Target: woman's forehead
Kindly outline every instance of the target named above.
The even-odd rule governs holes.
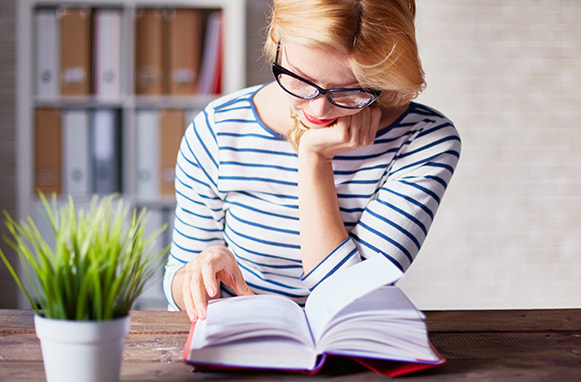
[[[356,86],[358,83],[350,65],[349,60],[347,55],[336,50],[322,48],[293,43],[290,42],[281,46],[281,49],[283,66],[310,81],[318,84],[323,87],[345,87]]]

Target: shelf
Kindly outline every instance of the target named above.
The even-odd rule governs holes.
[[[61,156],[69,155],[73,149],[91,156],[91,176],[95,176],[95,142],[103,137],[103,129],[97,128],[99,118],[111,121],[117,125],[108,134],[116,134],[118,150],[116,159],[120,178],[117,192],[131,208],[145,208],[153,214],[153,225],[171,224],[175,198],[167,188],[145,195],[140,194],[138,173],[144,149],[140,144],[145,127],[139,125],[145,112],[152,112],[168,126],[159,126],[161,141],[167,140],[168,134],[173,136],[172,150],[177,150],[176,141],[190,119],[218,94],[200,94],[176,95],[164,94],[150,95],[136,94],[136,18],[141,9],[150,8],[171,9],[200,9],[202,45],[207,43],[208,18],[212,11],[220,11],[222,23],[222,61],[218,72],[221,76],[222,93],[228,93],[245,87],[246,37],[246,2],[242,0],[172,0],[167,2],[150,0],[76,0],[72,1],[18,0],[17,5],[17,147],[18,198],[17,213],[19,218],[31,217],[41,219],[40,202],[35,192],[35,179],[36,147],[52,147],[53,135],[37,145],[36,132],[44,122],[35,122],[35,114],[40,110],[52,110],[60,114],[62,140],[59,141]],[[49,34],[37,32],[38,12],[61,12],[67,8],[86,8],[93,14],[100,9],[113,9],[119,13],[119,93],[108,96],[96,94],[93,73],[96,57],[95,22],[90,22],[91,50],[90,92],[80,95],[62,95],[62,90],[53,93],[38,92],[37,67],[40,40],[44,40]],[[91,146],[73,145],[64,138],[66,122],[68,131],[74,131]],[[94,186],[84,194],[74,193],[73,198],[79,206],[87,206],[94,191]],[[61,179],[61,193],[57,200],[60,205],[69,198]],[[40,222],[41,234],[46,235],[51,229]],[[163,173],[158,176],[160,184],[172,174]],[[61,19],[55,18],[52,25],[61,28]],[[154,145],[151,149],[145,148],[145,154],[158,150]],[[167,244],[171,235],[166,232],[163,244]],[[57,55],[57,49],[52,51],[43,45],[44,49]],[[59,169],[65,171],[64,158]],[[62,53],[58,44],[58,60]],[[80,73],[72,71],[72,79]],[[144,297],[151,303],[152,295]],[[157,289],[154,300],[160,297]],[[164,166],[166,173],[169,165],[165,162]],[[55,42],[60,44],[57,33]],[[85,130],[80,132],[82,123]]]

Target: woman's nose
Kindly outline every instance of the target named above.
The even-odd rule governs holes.
[[[334,106],[334,105],[329,102],[326,95],[321,95],[313,99],[309,100],[311,110],[313,115],[318,118],[325,118]]]

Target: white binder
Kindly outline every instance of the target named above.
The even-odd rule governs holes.
[[[87,110],[66,110],[63,116],[62,137],[63,141],[62,145],[63,149],[63,193],[75,196],[85,196],[91,194],[91,168],[90,147],[89,138],[90,140],[89,115]]]
[[[94,91],[96,97],[102,99],[119,99],[121,94],[121,27],[122,17],[121,10],[117,9],[95,9],[94,14],[94,36],[93,55],[94,69],[93,73]]]
[[[159,197],[160,193],[160,155],[159,148],[160,144],[159,113],[157,110],[144,110],[136,111],[136,155],[137,172],[136,170],[136,187],[137,195],[145,199],[151,199]]]
[[[59,30],[56,9],[38,9],[35,12],[35,77],[34,83],[37,96],[43,98],[56,98],[59,94]]]

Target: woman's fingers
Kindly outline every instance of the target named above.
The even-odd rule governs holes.
[[[186,265],[183,284],[182,285],[184,307],[189,317],[193,321],[200,319],[204,319],[206,315],[206,307],[210,297],[214,297],[215,293],[211,296],[207,292],[203,272],[209,274],[213,274],[211,262],[207,262],[204,256],[200,255]],[[215,286],[213,290],[217,290]]]
[[[203,264],[201,267],[197,267],[196,272],[192,278],[191,289],[191,295],[193,302],[196,318],[202,320],[206,318],[206,309],[209,299],[204,282],[203,276],[200,269],[203,269]]]
[[[379,128],[379,122],[381,115],[379,108],[373,107],[369,107],[356,114],[351,116],[349,129],[350,131],[350,139],[349,146],[353,149],[357,149],[370,146],[374,141]]]
[[[250,295],[254,294],[250,289],[246,283],[241,272],[239,267],[237,265],[233,270],[229,281],[223,280],[223,282],[232,287],[237,296]]]
[[[195,291],[195,267],[193,262],[191,262],[186,265],[186,268],[184,274],[184,278],[182,286],[182,291],[184,307],[191,321],[197,320],[198,316],[196,308],[196,303],[193,294],[194,289]]]
[[[219,296],[219,283],[221,282],[232,287],[237,295],[249,295],[253,294],[246,283],[234,256],[229,250],[224,247],[210,247],[186,265],[184,280],[182,287],[185,310],[192,321],[206,318],[208,300]]]
[[[366,136],[365,137],[364,144],[366,147],[371,145],[374,143],[375,139],[380,127],[379,125],[381,117],[381,110],[377,107],[370,107],[365,110],[367,111],[366,116],[366,124],[367,128],[365,131]]]
[[[305,134],[301,140],[301,146],[304,142],[308,147],[307,150],[317,153],[325,158],[332,159],[335,155],[345,152],[363,148],[372,145],[379,129],[379,123],[381,116],[381,110],[377,107],[368,107],[355,114],[338,118],[334,124],[326,128],[314,129],[309,129]]]
[[[218,290],[218,286],[217,273],[223,268],[218,264],[214,264],[212,262],[202,264],[201,269],[201,273],[203,281],[203,285],[206,292],[209,297],[212,298],[216,296]],[[216,265],[219,267],[215,270],[214,266]]]

